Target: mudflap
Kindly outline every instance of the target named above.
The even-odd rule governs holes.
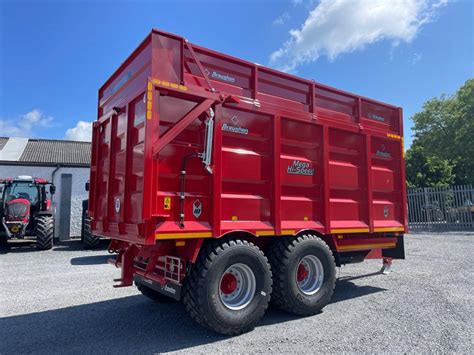
[[[182,300],[181,299],[182,286],[171,282],[168,282],[164,284],[148,279],[136,274],[134,274],[133,278],[135,283],[138,283],[146,286],[159,293],[169,297],[178,301]]]
[[[398,236],[397,237],[397,243],[395,248],[387,249],[383,249],[382,252],[382,257],[384,258],[399,259],[405,259],[404,237],[404,235],[400,235]]]

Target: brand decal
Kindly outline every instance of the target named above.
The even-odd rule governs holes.
[[[235,114],[231,119],[233,125],[228,125],[230,124],[224,123],[222,126],[222,131],[226,131],[228,132],[240,134],[244,135],[248,135],[249,131],[248,128],[244,128],[238,125],[239,121],[238,117]]]
[[[387,206],[384,206],[384,211],[383,209],[384,217],[387,218],[388,218],[389,212],[389,211]]]
[[[381,116],[371,113],[369,113],[369,118],[373,120],[381,122],[385,122],[385,118]]]
[[[211,73],[208,69],[205,69],[205,71],[206,75],[211,77],[211,78],[215,79],[232,83],[235,83],[236,79],[235,78],[231,76],[226,74],[222,74],[216,71],[212,71]]]
[[[387,152],[384,144],[382,144],[378,150],[377,149],[376,155],[379,156],[386,158],[391,158],[391,156],[390,152]]]
[[[13,225],[10,229],[10,230],[12,233],[16,233],[19,232],[20,228],[18,225]]]
[[[198,199],[193,202],[193,215],[196,217],[194,218],[199,218],[201,216],[202,212],[202,203]]]
[[[299,160],[293,160],[293,163],[287,167],[287,173],[290,174],[299,175],[310,176],[314,176],[315,172],[315,168],[311,168],[310,163],[306,162],[303,162]]]
[[[116,198],[115,201],[115,211],[118,213],[120,211],[121,207],[121,202],[119,198]]]
[[[176,290],[174,288],[167,286],[169,285],[164,285],[163,287],[162,285],[162,290],[166,292],[170,293],[174,295],[176,294]]]
[[[111,96],[127,83],[128,80],[133,76],[134,72],[133,70],[130,70],[122,76],[115,84],[114,86],[108,89],[104,93],[102,100]]]

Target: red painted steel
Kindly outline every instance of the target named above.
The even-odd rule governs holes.
[[[204,238],[218,237],[238,231],[252,236],[295,235],[306,230],[318,233],[337,251],[359,250],[361,245],[368,249],[393,248],[394,233],[407,232],[402,116],[400,108],[267,68],[189,43],[184,38],[154,29],[132,54],[99,90],[98,119],[93,128],[90,200],[89,204],[93,233],[136,245],[154,246],[166,240],[171,246],[168,252],[194,261]],[[184,213],[184,227],[180,226],[180,178],[184,157],[204,151],[205,122],[210,116],[210,108],[216,114],[212,150],[211,173],[205,169],[199,158],[188,158],[186,166]],[[121,257],[127,262],[132,249],[126,248]]]

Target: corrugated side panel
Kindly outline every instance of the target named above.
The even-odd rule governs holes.
[[[94,157],[91,172],[91,190],[93,205],[94,233],[110,236],[123,237],[127,235],[132,239],[138,238],[139,231],[138,226],[143,223],[142,212],[143,208],[144,170],[144,148],[146,116],[146,99],[145,94],[147,79],[151,74],[151,46],[145,42],[142,47],[127,60],[125,65],[115,73],[112,80],[99,91],[99,121],[96,129],[97,139],[93,144]],[[113,111],[114,107],[120,109],[118,114]]]
[[[183,159],[187,156],[203,151],[203,146],[205,131],[204,116],[203,120],[197,119],[185,129],[169,144],[162,149],[155,163],[158,180],[156,195],[156,210],[160,218],[156,229],[156,233],[183,232],[194,232],[209,231],[212,214],[212,209],[210,196],[212,175],[206,171],[200,158],[195,156],[188,158],[186,166],[184,221],[184,228],[180,229],[178,225],[180,218],[180,193],[181,189],[180,180]],[[188,112],[195,106],[197,102],[165,95],[160,97],[158,103],[160,119],[159,131],[154,134],[162,136],[172,127]]]
[[[300,121],[282,118],[281,123],[281,153],[280,157],[281,179],[281,228],[289,232],[305,228],[322,230],[324,221],[323,185],[322,127]]]
[[[272,208],[271,204],[273,175],[272,152],[272,124],[271,117],[255,112],[242,111],[232,108],[225,108],[221,111],[222,155],[222,195],[221,202],[222,228],[223,232],[231,230],[247,229],[256,230],[274,230]]]
[[[368,231],[369,227],[368,214],[367,175],[365,159],[366,154],[364,136],[357,133],[331,128],[329,131],[329,175],[331,230],[344,229],[359,229],[362,231]]]
[[[404,214],[403,207],[401,202],[403,193],[402,188],[402,181],[400,168],[401,162],[401,152],[400,141],[392,140],[379,137],[373,137],[371,142],[370,153],[372,164],[371,173],[372,177],[374,228],[403,227]]]

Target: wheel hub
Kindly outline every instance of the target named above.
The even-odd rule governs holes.
[[[307,295],[313,295],[319,291],[322,286],[324,277],[324,269],[322,264],[318,257],[314,255],[305,255],[300,261],[296,269],[295,276],[299,290],[303,293]]]
[[[231,273],[225,273],[222,278],[220,287],[221,291],[224,295],[228,295],[233,293],[237,288],[237,278]]]
[[[309,271],[306,266],[302,263],[300,263],[299,267],[298,265],[297,275],[297,279],[298,283],[300,283],[305,280],[308,276],[309,275]]]
[[[219,296],[221,301],[225,307],[231,310],[239,310],[244,308],[249,305],[254,297],[256,290],[256,278],[251,268],[245,264],[241,263],[236,263],[227,268],[221,277],[219,284]]]

